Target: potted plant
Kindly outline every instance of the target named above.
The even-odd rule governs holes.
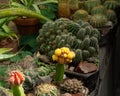
[[[0,27],[1,25],[0,30],[0,44],[1,48],[12,48],[12,52],[14,52],[18,51],[19,44],[18,39],[18,37],[16,33],[10,29],[8,25],[9,21],[10,21],[15,18],[11,17],[7,17],[5,18],[0,19],[1,23],[0,21]]]
[[[40,20],[37,18],[32,18],[34,17],[30,18],[30,16],[28,19],[28,16],[24,16],[24,15],[20,17],[19,17],[14,20],[14,22],[16,25],[20,35],[29,34],[29,35],[34,33],[38,33],[40,26]],[[54,3],[55,0],[49,1],[49,0],[41,2],[43,1],[40,2],[42,3],[37,2],[36,4],[35,0],[10,0],[10,7],[13,7],[18,8],[18,7],[27,9],[32,10],[38,13],[38,14],[42,14],[40,13],[39,4],[44,4],[52,2]]]

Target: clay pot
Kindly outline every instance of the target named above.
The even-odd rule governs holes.
[[[18,17],[20,18],[16,18],[14,21],[14,23],[15,23],[19,34],[22,35],[27,35],[38,34],[39,32],[40,24],[38,19],[34,18],[24,18]]]
[[[10,40],[12,39],[6,38],[1,41],[0,42],[0,48],[12,48],[11,52],[17,52],[19,49],[19,43],[18,39]]]

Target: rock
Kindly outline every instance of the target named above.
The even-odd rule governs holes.
[[[98,70],[97,64],[96,66],[94,63],[82,62],[80,62],[75,70],[76,72],[81,73],[88,73],[93,72]]]

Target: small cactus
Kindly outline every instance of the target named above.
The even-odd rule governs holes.
[[[10,91],[9,89],[6,89],[2,87],[0,87],[0,96],[13,96],[13,95]]]
[[[90,11],[91,13],[92,8],[93,8],[101,4],[101,1],[99,0],[88,0],[85,2],[85,6],[89,13]]]
[[[58,90],[56,86],[51,84],[43,83],[45,84],[38,85],[35,90],[35,96],[58,96],[59,91]]]
[[[91,17],[89,21],[92,26],[98,28],[100,28],[105,26],[107,22],[108,21],[106,16],[101,14],[97,14],[92,16]]]
[[[91,13],[92,15],[97,14],[105,14],[106,13],[106,9],[105,6],[101,5],[99,5],[95,7],[91,10]]]
[[[89,57],[90,56],[90,52],[87,50],[82,50],[82,52],[83,60],[86,61]]]
[[[74,21],[78,21],[80,19],[84,21],[88,21],[88,12],[86,10],[80,9],[76,11],[73,15],[73,19]]]
[[[115,22],[117,19],[116,14],[114,10],[108,9],[106,13],[108,20]]]
[[[104,5],[107,9],[115,9],[117,6],[117,1],[115,0],[105,0]]]
[[[81,93],[85,95],[87,87],[86,89],[85,85],[84,87],[82,81],[78,80],[73,78],[74,79],[69,79],[65,80],[63,84],[61,85],[63,90],[65,90],[67,92],[75,94],[76,93]],[[88,92],[86,95],[87,96]]]
[[[79,0],[69,0],[69,4],[70,10],[74,12],[75,11],[79,9]]]

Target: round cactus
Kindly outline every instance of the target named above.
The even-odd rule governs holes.
[[[100,14],[97,14],[92,16],[91,17],[89,21],[90,23],[93,27],[101,28],[99,27],[104,27],[106,25],[107,21],[107,17],[104,15]]]
[[[88,21],[88,12],[86,10],[80,9],[76,11],[73,15],[73,19],[74,21],[78,21],[80,19],[84,21]]]
[[[108,9],[106,13],[108,20],[115,22],[117,18],[116,15],[115,11],[110,9]]]
[[[86,49],[88,48],[90,44],[90,40],[89,35],[86,35],[83,41],[83,48]]]
[[[106,9],[105,6],[101,5],[99,5],[95,7],[91,10],[91,13],[92,15],[97,14],[105,14],[106,13]]]
[[[115,9],[117,6],[118,5],[116,0],[105,0],[104,5],[107,9]]]
[[[58,90],[56,86],[54,85],[49,84],[45,83],[43,84],[42,84],[36,87],[35,92],[35,96],[58,96],[59,91]]]
[[[96,49],[95,48],[90,46],[88,49],[89,53],[93,55],[94,53],[95,55]]]
[[[99,0],[88,0],[85,2],[85,6],[89,13],[90,11],[91,13],[92,8],[93,8],[101,4],[101,1]]]
[[[77,0],[69,0],[69,4],[70,10],[74,12],[75,11],[79,9],[79,1]]]
[[[91,53],[87,50],[83,50],[82,52],[83,60],[85,61],[89,58],[90,54]]]
[[[69,79],[65,80],[65,82],[61,85],[63,90],[64,90],[67,92],[76,94],[74,93],[80,93],[85,94],[86,93],[86,89],[88,89],[84,86],[83,85],[82,81],[78,80],[73,78],[74,79]],[[88,94],[88,93],[87,92],[87,94]]]

